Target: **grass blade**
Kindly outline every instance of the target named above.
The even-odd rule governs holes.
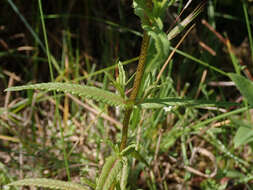
[[[248,33],[250,47],[251,53],[251,59],[253,63],[253,41],[251,28],[250,24],[250,20],[248,14],[248,10],[249,8],[247,6],[246,1],[242,1],[244,14],[246,23],[246,25]]]
[[[42,42],[38,36],[27,21],[13,2],[12,0],[7,0],[8,4],[9,3],[12,8],[20,18],[24,24],[27,28],[34,38],[38,43],[44,52],[47,53],[46,49]],[[59,66],[57,62],[53,56],[51,54],[50,57],[54,66],[55,66],[55,69],[59,72],[57,73],[61,73]]]

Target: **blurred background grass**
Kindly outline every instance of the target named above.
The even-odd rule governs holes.
[[[82,181],[82,176],[95,177],[101,166],[105,157],[109,155],[111,150],[105,142],[107,138],[114,143],[118,142],[120,135],[120,122],[122,118],[121,110],[112,108],[105,105],[82,99],[83,105],[75,97],[58,95],[61,99],[58,105],[47,93],[26,91],[18,93],[7,94],[2,91],[9,86],[50,81],[50,77],[38,5],[38,1],[24,1],[4,0],[0,2],[0,114],[0,186],[16,179],[27,177],[49,177],[61,179],[67,179],[63,157],[63,147],[67,152],[71,179],[75,181]],[[211,130],[211,134],[199,135],[200,129],[184,135],[182,128],[189,127],[203,120],[217,116],[234,108],[219,110],[187,108],[179,108],[169,113],[162,110],[152,112],[135,110],[136,115],[133,119],[130,138],[135,139],[146,160],[152,163],[150,169],[145,168],[145,165],[136,161],[132,161],[132,170],[129,180],[131,182],[130,189],[140,188],[145,189],[187,189],[221,189],[223,181],[228,181],[233,184],[229,186],[235,189],[252,188],[251,180],[245,178],[252,172],[252,149],[250,144],[235,149],[232,141],[237,130],[236,125],[231,120],[222,127]],[[138,17],[133,14],[132,1],[71,0],[42,1],[50,52],[54,59],[54,76],[57,81],[72,81],[78,83],[92,85],[107,89],[114,90],[107,75],[93,73],[116,64],[117,59],[127,61],[139,55],[142,31]],[[195,58],[226,72],[234,72],[232,61],[227,47],[222,41],[218,39],[216,34],[208,29],[204,21],[208,22],[214,29],[232,44],[233,53],[238,61],[244,68],[245,75],[251,79],[253,64],[251,51],[252,45],[246,25],[247,21],[243,8],[243,3],[245,3],[249,23],[252,28],[253,2],[233,0],[225,1],[208,0],[205,9],[195,20],[196,26],[185,40],[179,49]],[[241,97],[235,87],[230,85],[228,78],[182,55],[175,54],[169,70],[162,78],[163,83],[168,85],[158,92],[158,96],[164,97],[168,96],[242,102]],[[211,152],[217,159],[219,171],[215,178],[205,179],[202,175],[193,174],[181,167],[180,163],[188,164],[191,153],[194,147],[202,147]],[[164,24],[165,30],[169,30],[180,12],[187,1],[178,0],[168,9]],[[212,165],[202,154],[199,158],[196,168],[204,173],[213,170]],[[251,123],[251,111],[244,114],[233,114],[239,121]],[[130,77],[136,70],[136,61],[126,65],[125,69]],[[193,11],[198,2],[193,1],[183,14],[181,19]],[[56,119],[55,106],[59,108],[62,122]],[[119,74],[117,69],[110,69],[109,73],[115,77]],[[61,126],[64,130],[64,144],[59,132]],[[179,36],[171,41],[173,47],[182,36]],[[219,121],[215,121],[207,127],[211,128]]]

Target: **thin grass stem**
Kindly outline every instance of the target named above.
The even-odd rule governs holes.
[[[59,108],[58,110],[59,104],[59,100],[60,99],[56,98],[56,93],[54,90],[53,94],[56,101],[56,118],[59,122],[59,125],[61,137],[61,142],[63,150],[64,158],[65,167],[68,179],[70,181],[71,178],[70,177],[69,165],[68,163],[67,154],[65,146],[64,137],[62,126],[60,122],[59,115]],[[48,43],[46,29],[44,20],[44,16],[42,6],[41,0],[38,0],[39,10],[40,13],[42,26],[45,43],[48,60],[49,67],[51,80],[54,81],[53,69],[51,61],[51,56]]]

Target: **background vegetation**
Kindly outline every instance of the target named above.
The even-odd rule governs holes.
[[[130,125],[129,141],[137,143],[137,148],[149,166],[139,160],[129,159],[131,171],[128,178],[128,189],[253,189],[252,144],[253,139],[252,124],[252,110],[248,108],[249,99],[244,100],[232,81],[225,74],[229,72],[239,72],[252,81],[253,48],[251,31],[253,12],[252,2],[234,0],[224,1],[208,0],[202,12],[194,21],[196,25],[180,46],[161,77],[161,82],[155,86],[151,86],[151,96],[156,97],[184,98],[184,102],[152,110],[135,109]],[[86,183],[86,178],[93,179],[99,174],[106,157],[111,154],[113,145],[120,142],[123,116],[122,109],[110,107],[105,104],[67,94],[58,94],[59,101],[55,101],[51,93],[39,91],[3,92],[7,87],[32,83],[51,81],[38,1],[26,1],[2,0],[0,4],[0,162],[0,187],[18,179],[44,177]],[[140,20],[134,13],[131,1],[126,0],[116,1],[86,0],[58,1],[42,1],[49,48],[52,59],[54,81],[69,82],[94,86],[112,91],[116,91],[112,81],[120,75],[116,64],[121,61],[129,79],[136,72],[137,61],[140,50],[142,31]],[[199,2],[192,1],[179,18],[178,16],[189,1],[174,1],[168,9],[163,21],[164,31],[170,31],[175,25],[175,20],[181,21],[195,9]],[[175,47],[187,29],[170,41],[171,47]],[[211,101],[209,106],[199,106],[194,101],[189,103],[185,100]],[[126,86],[126,95],[131,90],[133,79]],[[224,102],[216,105],[216,101]]]

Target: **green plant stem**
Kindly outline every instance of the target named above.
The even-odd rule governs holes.
[[[122,137],[120,147],[120,151],[122,151],[126,146],[128,135],[128,128],[131,114],[133,109],[131,108],[127,109],[125,111],[123,123],[122,132]]]
[[[135,104],[136,98],[137,97],[141,82],[145,66],[147,55],[148,48],[150,37],[148,36],[146,31],[144,31],[143,36],[143,37],[139,59],[138,65],[134,82],[133,89],[131,93],[130,98],[131,103]],[[126,146],[128,134],[128,129],[130,118],[133,108],[131,105],[129,109],[128,107],[125,111],[125,113],[123,123],[122,134],[122,138],[120,146],[120,151],[122,151]]]
[[[120,151],[121,151],[126,147],[128,135],[128,128],[131,114],[133,110],[133,105],[135,105],[136,101],[136,97],[137,97],[142,79],[143,74],[145,67],[147,56],[147,54],[150,38],[145,30],[143,33],[143,37],[141,47],[137,69],[135,78],[132,91],[130,97],[130,103],[131,105],[127,108],[126,108],[123,122],[122,135],[122,137],[120,147]],[[152,7],[152,0],[147,0],[147,6],[151,11]],[[146,15],[145,18],[142,22],[149,23],[148,17]]]

